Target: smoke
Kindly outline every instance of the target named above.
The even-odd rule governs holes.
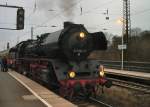
[[[52,8],[53,8],[54,2],[54,0],[38,0],[38,4],[37,2],[38,6],[38,8],[41,10],[47,11]]]
[[[59,3],[59,7],[63,13],[64,16],[69,20],[73,20],[74,15],[74,11],[76,2],[76,0],[60,0]]]
[[[39,11],[43,11],[47,17],[51,17],[51,13],[50,10],[54,8],[55,4],[55,1],[53,0],[36,0],[37,7]]]
[[[74,11],[77,0],[36,0],[37,2],[37,6],[40,11],[44,11],[44,12],[47,17],[51,17],[52,15],[52,14],[56,13],[60,13],[61,14],[68,20],[73,20],[74,15]],[[54,10],[54,12],[53,12],[50,10]]]

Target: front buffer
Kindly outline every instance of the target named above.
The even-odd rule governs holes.
[[[112,82],[105,77],[104,71],[103,67],[100,67],[99,71],[100,69],[99,74],[100,76],[96,78],[86,78],[86,77],[78,79],[76,78],[71,78],[63,80],[60,81],[60,89],[59,91],[62,96],[71,99],[77,96],[82,95],[86,97],[87,99],[87,97],[100,95],[100,91],[101,92],[103,93],[104,90],[103,89],[104,85],[106,88],[110,88],[112,86]],[[70,73],[71,75],[69,76],[73,76],[73,72],[72,74]]]

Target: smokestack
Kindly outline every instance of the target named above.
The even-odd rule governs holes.
[[[75,23],[71,22],[67,21],[68,22],[64,22],[64,28],[65,28],[74,24]]]

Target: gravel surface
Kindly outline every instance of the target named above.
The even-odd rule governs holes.
[[[108,89],[106,88],[104,88],[104,93],[102,94],[103,93],[99,93],[101,94],[99,98],[97,99],[101,99],[100,100],[105,102],[111,105],[113,105],[113,107],[150,107],[150,93],[148,94],[146,94],[143,92],[138,91],[131,89],[124,88],[116,86],[112,86],[112,87]]]

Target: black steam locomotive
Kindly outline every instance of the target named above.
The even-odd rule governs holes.
[[[51,33],[47,33],[43,34],[39,37],[40,36],[37,36],[37,40],[30,40],[24,41],[20,43],[10,50],[10,56],[12,56],[12,65],[17,71],[26,75],[37,81],[41,81],[47,84],[48,86],[59,89],[60,94],[65,97],[65,96],[69,96],[72,97],[78,93],[81,92],[89,96],[89,95],[96,94],[96,90],[95,86],[99,85],[109,87],[111,86],[110,82],[106,79],[102,65],[101,67],[98,62],[90,60],[88,60],[88,57],[91,52],[95,50],[106,50],[107,48],[107,42],[105,36],[102,32],[90,33],[87,31],[85,27],[81,24],[74,24],[70,22],[65,22],[64,25],[64,29]]]

